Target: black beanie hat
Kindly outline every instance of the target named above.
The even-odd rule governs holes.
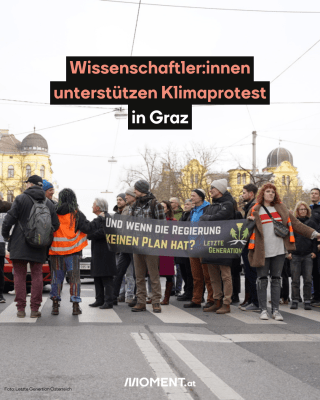
[[[143,193],[148,193],[150,188],[150,186],[148,182],[144,180],[139,180],[134,184],[134,188],[140,192]]]

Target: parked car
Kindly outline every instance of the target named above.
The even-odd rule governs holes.
[[[5,257],[4,262],[5,262],[4,267],[4,279],[5,283],[4,290],[5,293],[14,289],[14,279],[13,266],[12,262],[9,257]],[[45,265],[44,263],[42,268],[43,276],[43,286],[50,284],[51,280],[51,274],[49,265],[46,261]],[[31,286],[31,272],[29,263],[28,262],[27,271],[27,275],[26,282],[27,286]]]
[[[80,258],[80,279],[87,279],[92,277],[90,275],[91,271],[91,245],[87,245],[82,251],[82,255]],[[66,278],[67,283],[69,283],[70,279],[67,275]]]

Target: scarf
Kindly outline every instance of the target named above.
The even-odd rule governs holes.
[[[291,243],[295,243],[295,239],[291,221],[290,216],[288,216],[287,225],[288,223],[289,234],[289,238]],[[254,250],[255,246],[255,230],[250,237],[248,249]],[[257,203],[252,207],[251,216],[253,216],[253,212],[255,207],[256,206],[260,203]]]

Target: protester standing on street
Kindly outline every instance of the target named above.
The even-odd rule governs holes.
[[[117,203],[113,210],[116,214],[118,214],[122,215],[123,212],[126,206],[126,202],[125,193],[121,193],[117,195]],[[120,302],[125,302],[125,278],[126,277],[122,276],[122,282],[121,280],[118,296],[114,301],[114,305],[117,305],[119,301]],[[116,260],[117,268],[119,268],[119,264],[120,254],[122,253],[116,253]]]
[[[171,295],[176,294],[174,295],[179,296],[182,288],[182,276],[179,263],[175,265],[176,269],[176,273],[173,280],[173,291]],[[181,208],[180,201],[178,197],[171,197],[169,201],[171,205],[174,215],[172,216],[176,219],[175,220],[179,221],[183,213],[183,209]]]
[[[3,273],[4,267],[4,261],[6,252],[5,243],[3,238],[1,235],[0,240],[0,303],[6,303],[6,301],[3,295],[4,287],[5,283],[4,278],[4,271]],[[3,194],[4,193],[0,192],[0,217],[2,218],[5,213],[10,210],[12,203],[3,200]]]
[[[313,286],[314,292],[313,297],[311,301],[311,305],[315,307],[320,307],[320,253],[318,252],[313,260],[313,269],[312,273],[313,277]],[[310,194],[312,204],[310,206],[312,213],[312,218],[317,222],[318,226],[317,230],[320,231],[320,188],[312,188]]]
[[[96,231],[87,236],[88,240],[91,240],[91,275],[94,279],[95,289],[96,292],[95,297],[96,301],[88,306],[93,307],[98,307],[101,309],[109,309],[113,308],[113,278],[117,272],[115,256],[115,253],[109,250],[104,229],[105,221],[98,216],[103,212],[106,218],[111,218],[110,214],[108,214],[108,204],[106,200],[101,198],[96,198],[93,204],[92,209],[93,213],[97,215],[96,222],[99,227]]]
[[[55,190],[52,184],[48,181],[44,179],[43,180],[43,189],[45,192],[45,196],[54,204],[56,204],[57,203],[53,200],[53,196],[55,192]]]
[[[137,293],[137,304],[132,309],[133,312],[137,312],[146,311],[146,297],[147,295],[145,279],[146,273],[148,271],[150,277],[152,290],[152,300],[153,312],[160,313],[161,311],[160,301],[161,297],[161,288],[159,270],[159,256],[139,254],[133,254],[136,277]],[[162,205],[157,201],[155,197],[150,191],[150,187],[148,182],[144,180],[139,180],[134,184],[135,194],[137,199],[131,209],[131,215],[138,218],[153,219],[165,219],[166,217]]]
[[[164,305],[169,305],[170,296],[173,285],[174,272],[174,257],[166,256],[159,256],[159,270],[160,276],[166,277],[166,285],[164,297],[163,301],[159,304]],[[161,204],[163,206],[167,221],[177,221],[173,216],[174,214],[170,202],[166,201],[162,201]]]
[[[320,233],[302,223],[289,213],[288,209],[281,201],[276,188],[273,184],[267,183],[261,188],[257,197],[257,203],[252,207],[249,219],[254,220],[256,224],[253,233],[250,238],[249,245],[249,261],[251,266],[257,268],[257,292],[261,311],[260,319],[265,320],[269,319],[267,308],[267,297],[268,275],[270,275],[271,281],[271,293],[272,317],[278,321],[282,321],[283,318],[279,311],[279,305],[281,289],[281,274],[284,263],[286,251],[290,252],[296,250],[295,243],[294,231],[298,232],[305,237],[312,239],[320,237]],[[279,228],[283,233],[284,237],[275,234],[275,220],[285,226]]]
[[[127,290],[132,297],[132,301],[127,304],[131,307],[135,306],[137,302],[135,296],[136,290],[135,279],[135,275],[132,267],[132,273],[129,269],[133,266],[133,253],[120,253],[118,258],[117,265],[117,273],[114,279],[114,296],[113,294],[114,305],[117,305],[117,299],[119,296],[121,286],[124,277],[128,270],[129,275],[127,280],[129,288]],[[130,207],[135,203],[136,199],[133,187],[129,187],[125,193],[126,205],[122,211],[122,215],[129,215],[130,211]]]
[[[42,187],[43,183],[41,177],[36,175],[31,175],[26,182],[26,189],[23,194],[17,196],[6,216],[2,228],[2,235],[6,241],[8,241],[11,228],[15,225],[10,238],[8,249],[10,252],[10,257],[13,263],[14,273],[14,282],[16,295],[15,299],[18,311],[17,315],[20,319],[25,317],[26,297],[26,284],[27,264],[30,262],[32,283],[31,296],[31,318],[37,318],[41,316],[41,312],[39,310],[42,300],[43,281],[42,266],[46,261],[47,247],[39,248],[32,247],[26,240],[24,232],[30,215],[30,212],[34,205],[34,202],[44,203],[50,212],[53,231],[57,230],[60,224],[53,205],[50,201],[46,201],[45,193]]]
[[[73,304],[73,315],[78,315],[82,313],[79,303],[81,302],[80,293],[81,288],[80,273],[80,260],[81,250],[88,245],[86,234],[93,233],[101,227],[99,217],[91,222],[87,221],[85,216],[79,209],[75,193],[71,189],[65,188],[59,194],[59,200],[56,206],[56,210],[60,223],[60,227],[54,234],[53,242],[49,251],[52,275],[51,278],[51,288],[50,297],[53,302],[52,311],[52,315],[59,315],[59,306],[61,287],[66,273],[69,273],[70,283],[70,300]]]
[[[232,280],[231,271],[232,259],[224,258],[212,260],[203,259],[202,261],[207,263],[213,289],[213,296],[214,302],[211,306],[204,308],[203,312],[215,312],[218,314],[230,313],[230,307],[233,288],[232,287]],[[212,204],[207,208],[202,216],[201,215],[200,221],[214,221],[231,220],[235,218],[234,200],[230,193],[227,190],[227,179],[221,179],[219,180],[214,180],[211,184],[210,193],[212,200]],[[223,290],[222,287],[222,281],[223,283]]]
[[[191,270],[190,259],[187,257],[175,257],[175,263],[179,265],[184,282],[184,293],[178,296],[177,299],[179,301],[191,301],[193,293],[193,279]],[[184,206],[184,211],[179,221],[188,221],[190,213],[193,206],[191,199],[186,199]]]
[[[294,233],[296,244],[296,250],[289,252],[287,257],[290,261],[292,284],[292,302],[291,309],[298,309],[300,293],[300,276],[303,275],[303,287],[304,309],[307,310],[311,310],[311,295],[312,277],[313,261],[316,257],[317,249],[317,241],[302,236],[296,232]],[[318,225],[311,218],[311,209],[305,202],[301,201],[296,204],[294,212],[294,216],[302,223],[316,230]]]
[[[207,306],[211,306],[214,302],[213,297],[213,292],[207,265],[205,264],[201,264],[200,258],[190,257],[190,261],[192,274],[193,278],[193,295],[191,303],[184,304],[184,308],[201,308],[201,303],[205,300],[203,299],[204,287],[204,282],[206,286],[208,293],[207,302],[204,308]],[[204,190],[200,189],[194,189],[191,194],[191,199],[194,207],[192,208],[188,219],[192,222],[198,222],[206,209],[210,204],[209,202],[205,201],[205,194]]]
[[[257,273],[256,268],[251,268],[248,257],[248,242],[241,253],[245,268],[245,297],[243,303],[240,304],[240,309],[243,311],[260,311],[258,298],[257,293]],[[255,185],[250,183],[244,186],[243,189],[242,197],[246,204],[243,209],[245,213],[243,218],[247,218],[249,212],[255,203],[255,199],[258,189]]]

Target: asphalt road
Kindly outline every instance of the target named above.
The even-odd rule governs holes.
[[[170,306],[162,306],[162,314],[153,314],[151,308],[147,312],[133,313],[126,303],[121,303],[112,310],[91,309],[88,305],[94,298],[93,281],[82,282],[82,316],[72,316],[72,305],[69,300],[69,285],[64,285],[59,316],[51,316],[51,303],[48,293],[44,293],[41,319],[29,319],[29,309],[25,319],[17,319],[14,296],[6,295],[7,304],[0,304],[0,325],[2,362],[0,400],[31,399],[51,399],[55,400],[74,399],[113,399],[140,400],[161,399],[182,400],[186,399],[257,400],[285,400],[320,400],[320,308],[305,312],[300,302],[299,312],[290,310],[288,306],[280,306],[285,322],[260,321],[258,313],[246,313],[233,306],[231,314],[225,315],[204,312],[200,309],[183,309],[183,303],[171,297]]]

